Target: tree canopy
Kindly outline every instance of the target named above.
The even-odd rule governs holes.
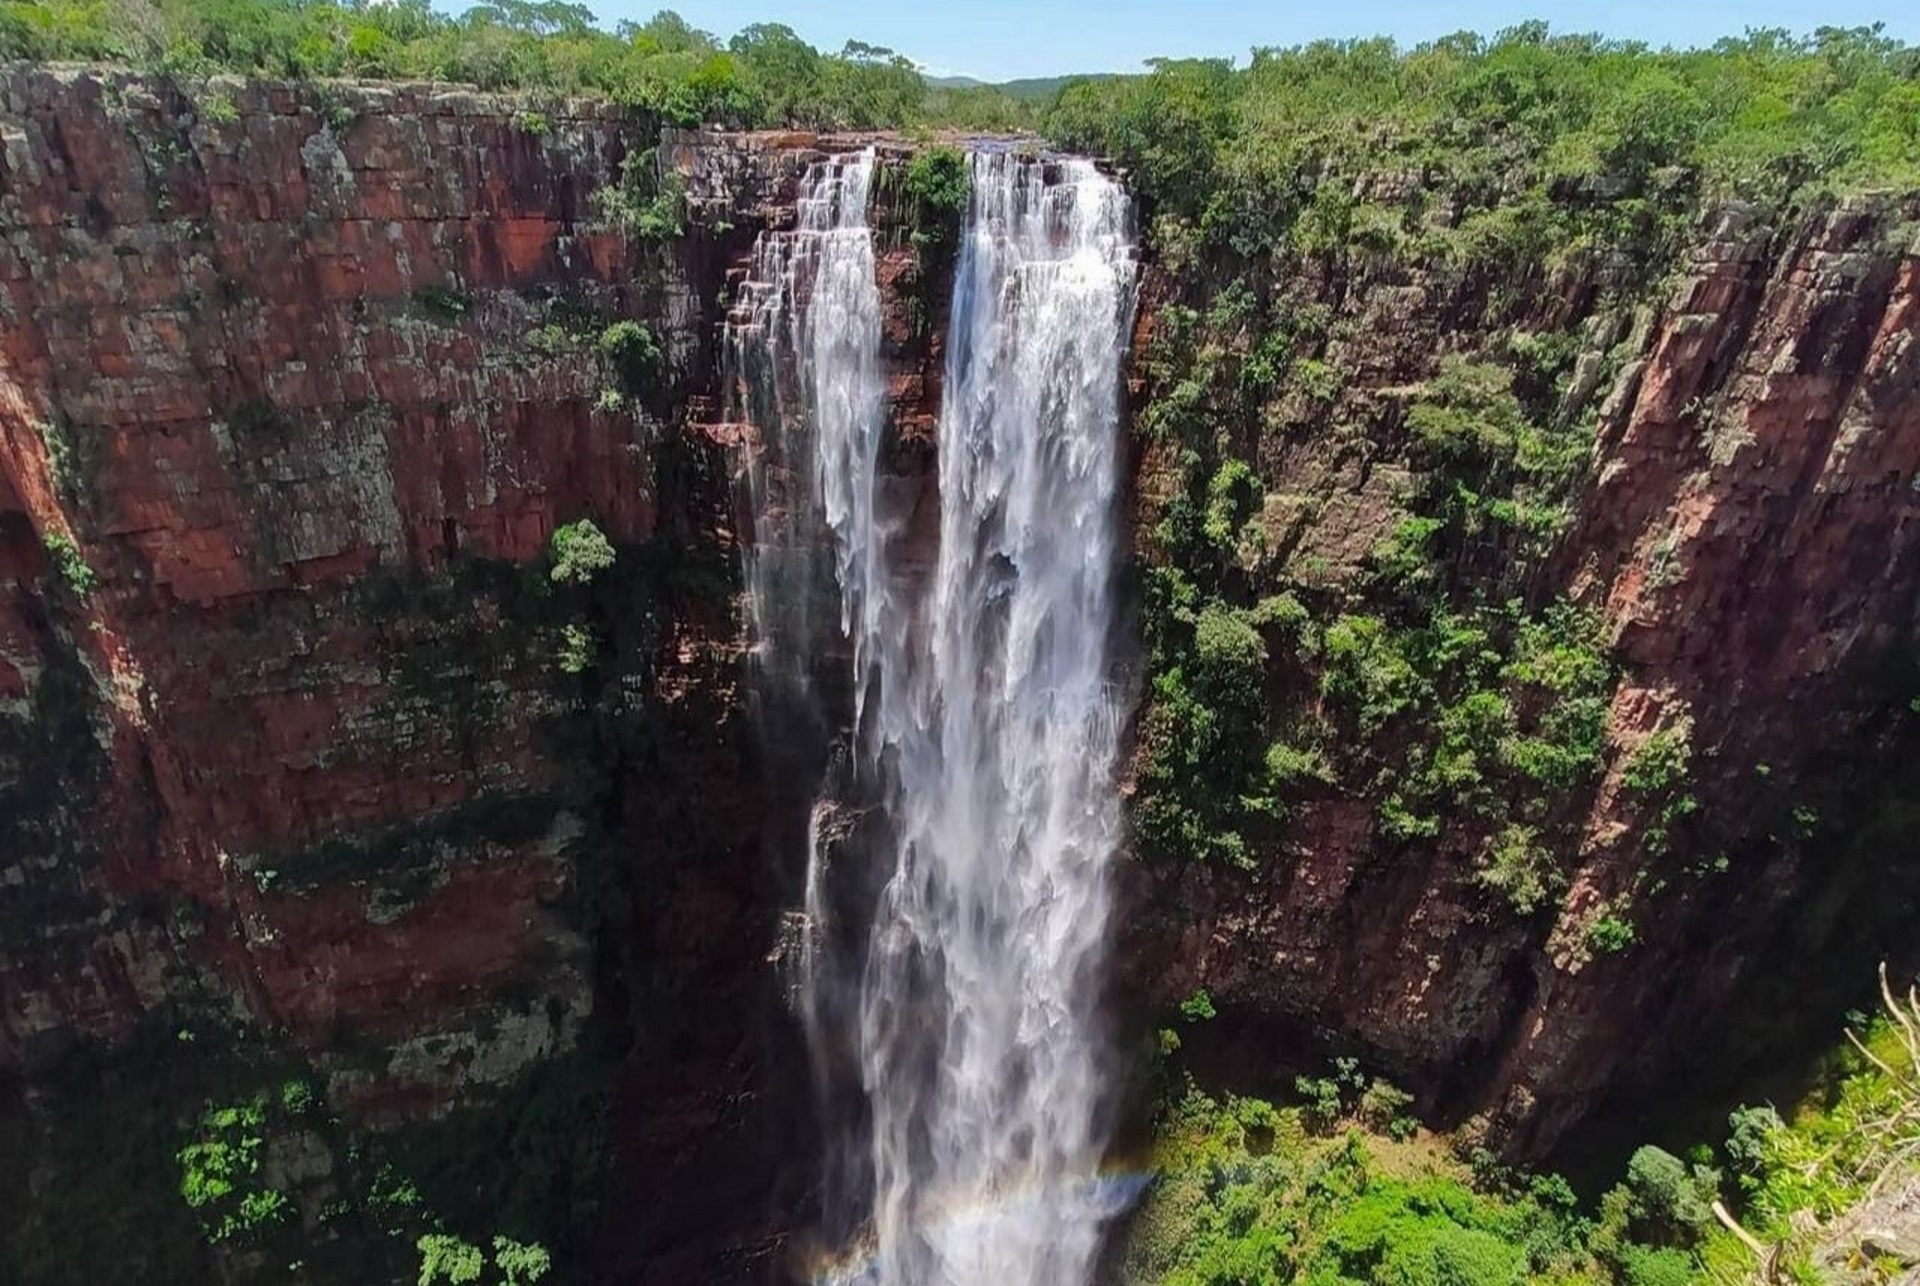
[[[491,89],[537,89],[603,95],[684,124],[861,128],[938,123],[997,129],[1018,127],[1031,111],[992,89],[930,86],[909,60],[885,48],[851,40],[840,53],[822,53],[782,24],[754,24],[724,43],[670,11],[603,30],[588,7],[565,0],[487,0],[456,16],[438,12],[425,0],[335,3],[330,0],[0,0],[0,58],[115,62],[185,75],[225,72],[272,77],[350,77],[445,80]]]

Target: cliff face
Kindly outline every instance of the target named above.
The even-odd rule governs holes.
[[[614,119],[563,117],[545,142],[515,129],[499,104],[346,90],[324,116],[287,90],[233,87],[228,121],[156,84],[20,73],[7,81],[4,434],[10,594],[5,677],[14,747],[67,746],[66,788],[24,799],[7,882],[19,900],[67,902],[70,916],[10,934],[0,1059],[28,1064],[62,1032],[122,1038],[189,973],[219,996],[206,1002],[318,1045],[336,1024],[406,1027],[486,1000],[504,978],[532,973],[535,994],[559,1001],[559,1022],[504,1033],[499,1051],[473,1051],[482,1075],[507,1076],[549,1044],[567,1045],[586,1010],[581,939],[554,910],[584,818],[554,800],[563,775],[540,726],[572,704],[530,631],[514,634],[499,602],[424,599],[458,561],[530,563],[558,522],[590,513],[620,542],[643,542],[656,528],[654,464],[634,417],[597,413],[594,364],[527,353],[522,342],[542,308],[517,292],[564,281],[618,313],[652,308],[620,236],[573,236],[585,197],[622,159]],[[458,821],[489,804],[548,815],[510,840]],[[322,850],[330,843],[410,855],[370,882]],[[134,914],[140,895],[160,895],[165,912]],[[442,841],[416,831],[429,818],[455,833]]]
[[[1161,864],[1134,868],[1136,977],[1166,1004],[1204,984],[1224,1011],[1220,1032],[1194,1037],[1238,1074],[1270,1088],[1288,1062],[1329,1043],[1365,1054],[1452,1119],[1488,1113],[1492,1142],[1536,1156],[1597,1110],[1663,1084],[1709,1095],[1789,1058],[1864,989],[1881,954],[1908,952],[1920,900],[1920,858],[1911,839],[1915,601],[1920,582],[1919,209],[1882,198],[1790,222],[1734,210],[1701,226],[1672,281],[1637,309],[1604,306],[1597,266],[1523,282],[1504,311],[1476,287],[1401,264],[1295,286],[1337,318],[1323,359],[1349,377],[1327,413],[1332,431],[1263,438],[1257,457],[1271,539],[1249,579],[1361,602],[1421,472],[1410,460],[1405,419],[1448,353],[1507,343],[1506,332],[1577,337],[1559,416],[1592,402],[1593,444],[1551,554],[1514,590],[1532,606],[1564,599],[1596,613],[1610,666],[1600,766],[1540,823],[1555,896],[1519,915],[1488,891],[1487,826],[1462,812],[1411,842],[1382,824],[1391,779],[1352,771],[1302,796],[1247,871]],[[1332,705],[1319,661],[1275,649],[1276,718],[1314,718]],[[1166,455],[1150,446],[1141,477],[1143,531],[1167,511]],[[1470,589],[1497,584],[1506,564],[1472,563],[1464,550],[1438,574]],[[1651,781],[1658,752],[1675,758],[1669,781]]]
[[[693,228],[669,244],[638,241],[595,215],[627,165],[650,174],[652,129],[601,104],[520,102],[431,87],[281,86],[10,69],[0,82],[0,859],[0,1066],[41,1102],[103,1051],[155,1070],[216,1050],[298,1059],[350,1120],[392,1125],[497,1105],[509,1116],[551,1067],[611,1063],[612,1120],[632,1183],[667,1185],[724,1137],[757,1077],[759,956],[778,904],[763,896],[755,758],[741,718],[729,467],[724,450],[683,424],[711,383],[727,270],[778,206],[792,163],[779,149],[683,142]],[[611,538],[616,564],[583,590],[548,581],[544,548],[557,526],[586,518]],[[126,1118],[165,1167],[204,1086]],[[59,1193],[59,1140],[28,1117],[9,1120],[32,1191]],[[659,353],[624,372],[601,339],[623,319],[645,326]],[[585,630],[590,655],[563,666],[569,628]]]

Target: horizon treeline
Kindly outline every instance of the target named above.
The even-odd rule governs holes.
[[[1244,69],[1220,60],[1159,61],[1146,75],[1068,83],[1044,111],[1043,128],[1060,145],[1108,155],[1126,164],[1163,212],[1186,218],[1214,240],[1239,239],[1280,222],[1345,240],[1352,208],[1367,202],[1327,180],[1347,177],[1363,187],[1387,174],[1450,203],[1449,227],[1483,211],[1501,222],[1480,230],[1545,253],[1565,233],[1546,212],[1606,209],[1632,223],[1704,199],[1746,198],[1768,204],[1871,187],[1920,190],[1920,49],[1887,37],[1881,27],[1822,28],[1803,38],[1779,29],[1752,30],[1701,49],[1661,49],[1589,35],[1553,35],[1544,22],[1527,22],[1487,38],[1464,32],[1406,50],[1386,38],[1255,51]]]
[[[1151,206],[1219,239],[1275,218],[1297,219],[1325,178],[1395,169],[1487,208],[1646,200],[1665,209],[1699,196],[1777,198],[1874,186],[1920,189],[1920,49],[1884,35],[1882,27],[1752,30],[1701,49],[1663,49],[1524,23],[1489,37],[1464,32],[1407,48],[1385,37],[1255,49],[1243,67],[1228,59],[1151,60],[1139,74],[1073,77],[1037,100],[990,87],[934,83],[898,52],[856,41],[825,53],[782,24],[751,24],[724,41],[669,11],[602,29],[587,6],[558,0],[491,0],[452,16],[421,0],[0,0],[0,58],[113,62],[177,74],[444,80],[482,87],[603,95],[677,123],[730,127],[929,128],[1039,133],[1065,147],[1106,155],[1125,165]]]
[[[610,30],[600,27],[589,7],[564,0],[491,0],[452,16],[421,0],[334,3],[329,0],[0,0],[0,59],[109,62],[183,75],[224,73],[283,78],[345,77],[455,81],[490,90],[522,89],[605,96],[656,114],[667,123],[745,128],[792,126],[858,129],[938,124],[977,130],[1016,130],[1033,125],[1033,108],[986,86],[935,86],[910,61],[889,49],[850,39],[838,52],[819,51],[781,23],[752,24],[724,42],[665,9],[644,23],[622,21]]]

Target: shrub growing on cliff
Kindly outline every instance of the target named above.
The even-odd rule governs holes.
[[[177,1153],[180,1195],[198,1215],[209,1241],[222,1242],[249,1236],[286,1218],[292,1208],[285,1192],[263,1185],[260,1176],[266,1119],[265,1096],[241,1103],[207,1110],[200,1121],[194,1140]]]
[[[630,398],[638,398],[655,386],[661,372],[662,354],[658,343],[652,332],[636,321],[624,319],[609,325],[598,338],[597,347],[609,363],[621,393]]]
[[[421,1235],[415,1243],[418,1256],[417,1286],[466,1286],[486,1280],[490,1286],[533,1286],[546,1278],[552,1268],[548,1251],[538,1243],[523,1243],[501,1235],[491,1240],[493,1273],[487,1273],[488,1253],[479,1246],[443,1231]]]
[[[1322,679],[1322,692],[1351,710],[1362,732],[1374,732],[1389,719],[1406,709],[1416,697],[1420,678],[1382,617],[1354,614],[1337,619],[1323,632],[1322,653],[1325,663]]]
[[[969,180],[966,156],[960,149],[945,144],[921,148],[906,164],[900,185],[914,244],[924,254],[938,261],[953,248],[969,198]]]
[[[1439,375],[1430,382],[1425,396],[1409,409],[1406,424],[1422,448],[1437,462],[1485,469],[1491,463],[1512,457],[1526,420],[1511,390],[1513,373],[1501,367],[1452,355],[1442,360]]]
[[[653,150],[629,154],[623,166],[619,181],[596,189],[590,199],[596,225],[621,232],[640,242],[657,242],[679,238],[685,231],[685,183],[677,171],[661,167]]]
[[[457,1237],[441,1233],[421,1235],[416,1244],[419,1255],[418,1286],[466,1286],[479,1281],[484,1270],[485,1256],[480,1248]]]
[[[1643,831],[1643,842],[1651,853],[1665,852],[1675,825],[1697,811],[1697,800],[1685,787],[1691,773],[1691,723],[1683,718],[1679,724],[1660,729],[1646,739],[1629,757],[1621,772],[1622,785],[1642,798],[1647,822]]]
[[[1704,1228],[1711,1219],[1710,1204],[1717,1186],[1717,1176],[1708,1171],[1692,1171],[1683,1160],[1660,1148],[1648,1144],[1635,1151],[1628,1162],[1626,1182],[1632,1216],[1647,1231],[1670,1238]]]
[[[504,1286],[532,1286],[546,1277],[551,1267],[550,1256],[544,1247],[536,1243],[520,1243],[501,1235],[493,1238],[494,1260]]]
[[[232,98],[225,93],[215,92],[208,95],[198,106],[203,119],[216,124],[231,124],[239,121],[240,113]]]
[[[1633,945],[1637,937],[1633,924],[1617,912],[1609,910],[1597,918],[1588,926],[1585,937],[1587,946],[1594,954],[1603,956],[1618,954],[1625,951]]]
[[[76,596],[83,598],[90,594],[97,584],[97,576],[71,537],[62,531],[50,531],[43,539],[43,545],[53,569],[67,589]]]
[[[590,519],[582,519],[555,529],[549,541],[550,577],[555,582],[584,585],[590,584],[597,574],[611,567],[615,561],[615,551],[606,537]]]
[[[1217,1016],[1216,1009],[1208,991],[1202,987],[1180,1003],[1179,1008],[1182,1017],[1189,1022],[1209,1020]]]
[[[578,624],[570,623],[562,627],[559,637],[557,651],[557,666],[563,674],[576,675],[584,673],[591,667],[597,647],[597,641],[591,630]]]
[[[1489,840],[1473,870],[1474,882],[1499,895],[1520,915],[1529,915],[1544,905],[1561,888],[1562,878],[1552,864],[1552,857],[1538,842],[1535,828],[1516,823],[1507,826]]]

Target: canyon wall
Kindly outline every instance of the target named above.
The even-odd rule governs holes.
[[[447,1161],[491,1175],[518,1164],[506,1142],[536,1132],[612,1147],[622,1254],[700,1236],[698,1210],[724,1206],[730,1230],[755,1222],[753,1146],[730,1143],[760,1091],[764,954],[779,904],[763,871],[757,753],[742,717],[731,457],[687,421],[711,403],[729,270],[790,195],[793,150],[682,138],[662,156],[685,174],[687,233],[661,242],[628,235],[614,199],[655,186],[654,126],[604,104],[491,97],[444,86],[273,85],[11,67],[0,80],[0,860],[0,1070],[20,1096],[8,1114],[10,1209],[28,1273],[85,1275],[86,1241],[110,1255],[85,1190],[147,1187],[175,1204],[171,1154],[201,1108],[288,1066],[315,1077],[345,1120],[382,1129],[455,1121],[476,1141]],[[585,518],[617,552],[589,587],[551,581],[546,546],[556,528]],[[154,1273],[179,1275],[193,1239],[139,1232]],[[87,1117],[108,1150],[76,1177],[67,1141]],[[651,339],[625,367],[605,337],[636,321]]]
[[[1313,1053],[1351,1052],[1410,1086],[1445,1121],[1467,1120],[1507,1153],[1538,1157],[1610,1107],[1644,1131],[1662,1105],[1698,1106],[1787,1070],[1830,1038],[1840,1012],[1869,994],[1875,965],[1889,955],[1910,965],[1920,908],[1920,853],[1913,838],[1920,538],[1920,204],[1881,195],[1793,213],[1734,207],[1697,220],[1671,273],[1637,291],[1619,288],[1620,264],[1594,259],[1465,274],[1391,254],[1308,265],[1271,287],[1274,310],[1321,308],[1329,338],[1312,355],[1343,377],[1337,394],[1317,398],[1285,379],[1260,420],[1230,425],[1264,492],[1233,569],[1249,598],[1283,591],[1312,631],[1272,643],[1266,682],[1274,735],[1313,724],[1339,727],[1349,744],[1282,794],[1283,821],[1259,831],[1249,865],[1134,863],[1134,979],[1165,1006],[1204,985],[1223,1018],[1187,1038],[1229,1076],[1271,1089]],[[1537,624],[1550,603],[1575,605],[1595,624],[1605,740],[1588,775],[1527,819],[1539,887],[1520,906],[1494,866],[1502,828],[1463,804],[1506,749],[1460,733],[1471,697],[1359,731],[1343,720],[1325,630],[1364,611],[1425,631],[1428,610],[1453,611],[1506,594]],[[1519,372],[1544,337],[1560,349],[1558,375],[1529,408],[1540,422],[1590,427],[1572,490],[1544,556],[1530,564],[1515,540],[1488,557],[1498,514],[1423,570],[1425,597],[1386,592],[1383,568],[1434,464],[1408,423],[1460,354]],[[1175,445],[1145,444],[1138,521],[1148,562],[1178,486]],[[1418,754],[1452,754],[1459,801],[1442,788],[1413,839],[1392,829]],[[1144,406],[1176,396],[1175,380],[1153,370],[1151,321],[1137,338]],[[1539,688],[1478,697],[1524,734]],[[1207,301],[1194,281],[1161,275],[1160,307]]]

